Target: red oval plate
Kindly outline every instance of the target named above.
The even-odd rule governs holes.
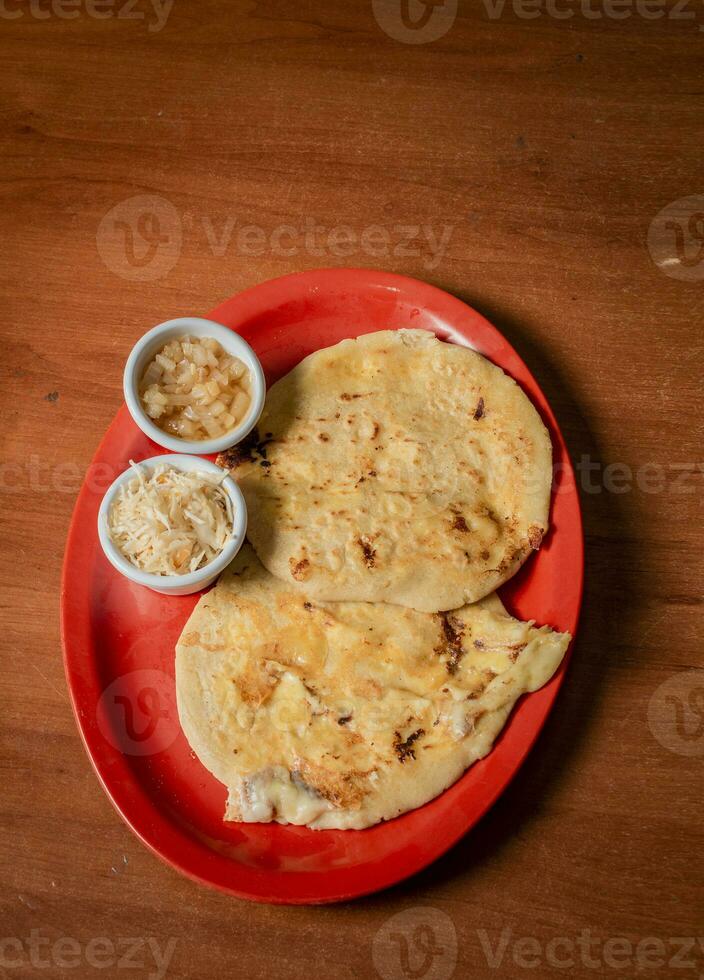
[[[77,501],[68,538],[62,578],[62,633],[66,674],[78,725],[91,761],[111,802],[139,838],[161,858],[193,879],[243,898],[276,903],[318,903],[347,899],[382,889],[416,872],[442,854],[478,821],[516,773],[541,729],[564,677],[565,663],[547,686],[521,700],[491,753],[437,799],[394,820],[363,831],[317,831],[291,826],[223,823],[226,790],[198,762],[181,732],[175,705],[174,645],[198,597],[164,597],[128,582],[112,568],[102,554],[95,531],[98,507],[107,486],[129,463],[162,451],[140,432],[122,406],[98,449]],[[386,328],[423,327],[450,341],[474,347],[517,379],[539,410],[552,435],[556,473],[550,530],[540,551],[501,592],[513,614],[575,634],[582,594],[583,544],[580,509],[574,476],[559,428],[538,385],[512,347],[486,319],[454,297],[423,282],[387,273],[352,269],[333,269],[301,273],[270,281],[239,294],[212,311],[210,317],[238,331],[258,352],[270,384],[307,354],[350,337]]]

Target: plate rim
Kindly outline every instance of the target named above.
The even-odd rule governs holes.
[[[508,771],[485,797],[479,812],[460,824],[429,857],[424,853],[400,866],[392,861],[387,871],[379,859],[351,868],[335,869],[334,877],[351,878],[348,884],[325,888],[325,880],[330,874],[319,872],[273,872],[278,876],[285,874],[291,882],[298,877],[321,880],[304,894],[279,895],[266,888],[239,887],[196,869],[180,855],[178,848],[155,843],[154,833],[182,841],[187,832],[173,826],[133,774],[129,793],[125,793],[120,777],[132,775],[127,758],[120,753],[110,764],[120,772],[105,774],[100,764],[107,752],[83,718],[84,698],[78,697],[81,681],[75,659],[91,646],[75,642],[80,631],[80,613],[72,607],[69,564],[73,553],[80,547],[78,537],[85,532],[80,518],[92,495],[84,478],[73,509],[65,545],[60,588],[60,629],[64,668],[73,712],[85,751],[103,789],[116,811],[137,837],[158,858],[192,880],[235,897],[268,904],[313,905],[345,901],[381,891],[409,878],[445,854],[487,814],[521,769],[545,725],[561,687],[575,643],[583,600],[584,578],[584,535],[580,494],[565,441],[549,401],[531,371],[502,332],[472,306],[448,292],[422,280],[400,274],[366,268],[334,267],[290,273],[249,287],[231,296],[205,315],[216,321],[228,310],[236,306],[245,320],[259,303],[296,284],[317,291],[327,285],[342,284],[357,292],[371,286],[398,291],[411,288],[415,294],[431,299],[480,325],[514,360],[541,399],[540,414],[550,425],[552,439],[557,438],[564,460],[564,472],[574,485],[574,536],[577,542],[574,620],[570,645],[556,674],[542,688],[520,699],[530,698],[540,708],[538,718]],[[92,457],[89,468],[99,459],[114,429],[121,426],[129,415],[123,403],[109,424]],[[140,817],[146,812],[154,818],[151,835],[146,830]],[[452,791],[472,770],[472,766],[439,796]],[[82,634],[91,635],[89,617],[85,617]],[[251,872],[230,858],[224,858],[234,867]],[[344,834],[365,834],[367,830],[347,830]],[[367,876],[365,882],[353,881],[361,872]],[[266,881],[272,872],[257,872]],[[485,758],[491,760],[495,746]],[[83,589],[87,598],[91,589]],[[309,831],[318,835],[327,831]],[[91,657],[85,659],[89,668]]]

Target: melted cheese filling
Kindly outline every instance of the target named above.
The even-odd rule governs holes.
[[[570,637],[512,619],[494,596],[448,614],[430,615],[392,605],[359,603],[314,603],[266,573],[248,547],[211,593],[202,599],[186,627],[177,648],[177,683],[180,716],[185,733],[200,759],[229,789],[226,819],[250,822],[273,821],[316,827],[365,827],[427,802],[458,778],[468,765],[487,754],[518,697],[543,685],[559,665]]]

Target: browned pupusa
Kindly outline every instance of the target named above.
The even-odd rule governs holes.
[[[219,462],[231,468],[248,502],[250,540],[267,570],[319,599],[393,602],[428,612],[452,609],[483,597],[509,578],[539,545],[547,528],[551,474],[551,439],[532,404],[513,380],[475,351],[442,342],[426,331],[406,330],[372,333],[314,353],[270,389],[260,423],[247,444],[221,456]]]
[[[388,603],[322,602],[270,575],[247,544],[214,588],[199,601],[177,645],[176,676],[179,716],[188,741],[205,766],[229,789],[226,820],[287,822],[319,828],[364,828],[427,802],[456,780],[471,763],[488,752],[518,696],[547,682],[561,661],[570,637],[510,618],[495,595],[450,613],[428,614]]]

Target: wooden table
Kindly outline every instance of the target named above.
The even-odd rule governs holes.
[[[7,0],[0,16],[2,135],[2,587],[1,976],[143,976],[158,975],[154,953],[167,957],[169,978],[427,977],[448,980],[457,950],[456,977],[696,976],[704,970],[703,949],[683,940],[702,934],[702,772],[704,713],[702,630],[703,197],[701,110],[704,12],[689,6],[696,19],[646,18],[640,8],[552,5],[553,14],[508,3],[496,18],[488,1],[430,8],[412,7],[404,22],[400,2],[176,1],[168,12],[146,1],[35,0],[35,6]],[[80,743],[65,689],[58,628],[58,585],[65,534],[82,474],[121,400],[121,368],[131,344],[146,327],[172,316],[205,312],[242,287],[291,271],[338,264],[378,267],[430,280],[472,303],[494,321],[523,355],[550,399],[582,475],[588,570],[582,625],[570,672],[551,719],[520,775],[476,830],[426,872],[384,894],[340,907],[267,908],[230,899],[187,882],[145,850],[121,822],[98,785]],[[405,938],[384,954],[389,916],[420,908],[391,926]],[[144,942],[125,962],[130,937]]]

